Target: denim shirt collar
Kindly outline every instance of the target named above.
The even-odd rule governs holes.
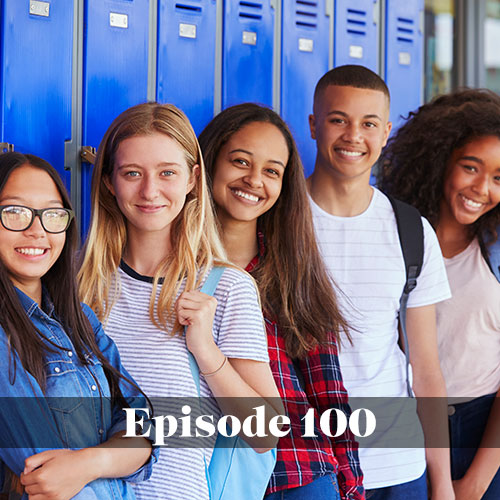
[[[37,302],[35,301],[19,289],[16,286],[15,288],[22,306],[25,310],[27,314],[30,318],[37,309],[43,314],[45,314],[49,317],[51,317],[54,311],[54,305],[45,286],[42,284],[42,302],[44,309],[40,308]]]

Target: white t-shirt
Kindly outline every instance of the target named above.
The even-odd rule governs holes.
[[[154,326],[149,316],[149,304],[152,291],[152,279],[137,274],[125,264],[117,271],[120,283],[120,296],[115,304],[105,325],[105,331],[117,344],[123,364],[149,398],[160,398],[161,404],[168,408],[169,401],[176,397],[197,397],[197,390],[191,373],[185,339],[180,336],[172,336]],[[213,327],[214,338],[221,351],[229,358],[240,358],[268,362],[267,341],[261,309],[255,287],[249,276],[235,269],[227,268],[221,277],[214,295],[218,302]],[[204,500],[209,498],[205,472],[205,459],[209,463],[212,450],[205,448],[175,448],[163,447],[150,479],[134,486],[137,498],[145,500]],[[213,396],[204,378],[200,376],[200,393],[203,398]],[[217,421],[220,411],[214,403],[213,412]],[[164,410],[155,407],[156,414],[164,415]]]
[[[475,238],[464,251],[452,258],[444,260],[453,297],[439,304],[437,308],[438,342],[440,361],[447,388],[448,396],[454,398],[453,402],[467,401],[488,394],[497,392],[500,387],[500,284],[489,268],[481,253],[479,242]]]
[[[405,357],[398,344],[398,320],[399,302],[406,278],[404,262],[394,213],[388,198],[374,187],[373,197],[366,211],[355,217],[339,217],[328,214],[311,199],[312,212],[319,246],[329,273],[340,290],[338,296],[341,308],[351,327],[353,345],[343,341],[340,357],[343,378],[350,397],[387,397],[395,399],[380,401],[383,406],[382,414],[390,417],[377,422],[377,432],[381,432],[386,424],[393,434],[396,430],[416,443],[423,443],[423,433],[415,410],[408,419],[408,399],[397,399],[407,396]],[[377,448],[361,446],[359,452],[365,487],[371,489],[405,483],[417,479],[425,471],[425,452],[424,448]],[[415,289],[410,293],[408,308],[430,305],[451,297],[442,257],[435,233],[426,219],[422,219],[424,230],[424,263]],[[371,400],[371,409],[376,410],[376,401]]]

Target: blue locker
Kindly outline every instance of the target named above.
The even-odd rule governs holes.
[[[149,24],[149,0],[87,0],[85,4],[83,79],[83,108],[82,145],[98,147],[104,133],[115,117],[130,106],[147,101]],[[82,167],[82,235],[87,230],[90,214],[91,165],[84,163]]]
[[[349,64],[354,64],[364,66],[378,73],[378,28],[377,24],[378,16],[378,0],[336,0],[335,7],[335,16],[334,67]]]
[[[406,117],[410,111],[415,110],[421,105],[423,65],[423,36],[421,24],[421,17],[424,7],[424,0],[407,0],[403,2],[396,0],[387,0],[386,15],[385,68],[385,79],[391,94],[391,120],[393,124],[393,132],[403,121],[402,116]]]
[[[159,0],[157,70],[157,101],[175,104],[187,114],[196,132],[200,132],[213,116],[214,102],[216,19],[216,0]]]
[[[274,25],[275,13],[270,0],[237,1],[231,0],[225,0],[224,5],[223,47],[222,92],[222,107],[225,108],[243,102],[255,102],[272,106],[273,88],[273,65]]]
[[[329,31],[331,19],[326,13],[325,0],[288,0],[283,3],[282,44],[281,79],[281,115],[290,127],[298,146],[307,176],[313,171],[316,154],[316,145],[310,136],[308,117],[312,112],[314,88],[318,80],[329,68]]]
[[[48,160],[58,171],[69,190],[70,184],[70,172],[64,170],[64,142],[71,137],[71,98],[73,23],[73,3],[66,0],[31,1],[3,0],[0,4],[0,142],[13,144],[16,151],[34,154]]]

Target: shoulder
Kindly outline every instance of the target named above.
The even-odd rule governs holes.
[[[81,306],[82,310],[86,316],[90,323],[95,333],[99,328],[101,325],[101,323],[92,309],[86,304],[81,302]]]
[[[216,298],[221,298],[228,295],[235,295],[233,294],[242,295],[248,294],[255,295],[256,293],[256,286],[252,277],[245,271],[238,269],[239,268],[226,267],[218,283],[215,294]]]

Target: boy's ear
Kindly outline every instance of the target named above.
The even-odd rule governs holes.
[[[310,114],[309,117],[309,123],[311,138],[314,140],[316,140],[315,120],[315,116],[314,114]]]
[[[383,148],[386,145],[391,131],[392,129],[392,122],[387,122],[386,126],[385,127],[384,137]]]
[[[103,175],[102,180],[112,195],[115,196],[115,192],[110,177],[107,175]]]

